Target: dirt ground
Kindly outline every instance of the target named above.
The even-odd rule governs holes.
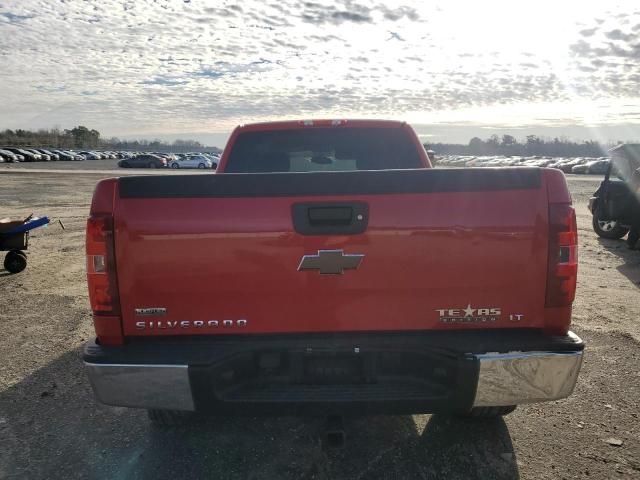
[[[568,400],[521,407],[506,418],[488,421],[464,421],[427,415],[362,418],[346,420],[347,442],[343,450],[323,451],[319,439],[323,421],[311,418],[230,418],[206,420],[165,432],[150,427],[144,411],[103,406],[95,402],[80,361],[81,346],[93,336],[84,275],[83,231],[93,186],[106,173],[16,173],[16,169],[0,166],[0,216],[25,217],[32,212],[63,220],[66,231],[54,224],[33,234],[27,271],[14,276],[0,270],[0,479],[230,478],[235,479],[292,478],[347,479],[406,478],[489,479],[640,478],[640,252],[629,252],[622,241],[600,241],[592,231],[586,204],[600,178],[570,176],[569,183],[578,212],[580,236],[580,273],[573,329],[587,341],[587,352],[576,390]]]

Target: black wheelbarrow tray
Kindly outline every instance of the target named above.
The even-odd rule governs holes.
[[[34,229],[49,224],[50,221],[48,217],[36,217],[30,216],[23,220],[13,221],[9,219],[0,219],[0,251],[8,251],[5,257],[4,264],[4,269],[11,273],[18,273],[25,269],[27,265],[27,258],[24,251],[28,249],[29,232]]]

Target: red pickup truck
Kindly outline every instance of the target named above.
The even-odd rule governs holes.
[[[149,409],[151,419],[163,422],[182,410],[220,414],[307,414],[447,412],[464,415],[497,415],[509,413],[517,404],[562,399],[572,393],[582,363],[583,341],[569,330],[577,273],[577,236],[575,216],[565,179],[559,170],[539,168],[433,169],[413,129],[405,123],[385,121],[305,121],[265,123],[237,127],[229,139],[216,174],[119,177],[103,180],[96,187],[87,226],[88,287],[97,338],[86,346],[83,357],[95,395],[104,404]]]

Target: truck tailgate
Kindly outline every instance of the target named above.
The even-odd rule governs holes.
[[[114,207],[116,267],[125,336],[300,332],[389,331],[469,328],[543,328],[548,244],[548,201],[544,178],[539,169],[406,170],[402,171],[200,175],[120,178]],[[309,232],[296,223],[296,215],[303,215],[302,223],[319,216]],[[307,268],[299,269],[305,255]]]

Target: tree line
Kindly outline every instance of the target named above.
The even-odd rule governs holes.
[[[186,152],[193,151],[221,151],[215,147],[208,147],[195,140],[176,140],[171,143],[158,140],[123,140],[113,137],[106,139],[96,130],[81,125],[70,129],[42,129],[35,131],[21,129],[0,131],[0,145],[20,147],[35,147],[67,149],[91,149],[114,150]],[[523,142],[510,135],[493,135],[484,140],[474,136],[467,145],[443,143],[425,143],[425,148],[433,150],[439,155],[477,155],[537,156],[582,157],[596,157],[605,156],[607,151],[616,144],[603,145],[595,141],[576,142],[565,138],[545,138],[529,134]]]
[[[615,145],[614,143],[603,145],[596,141],[591,140],[579,142],[573,141],[566,138],[545,138],[534,135],[528,135],[524,141],[519,142],[514,136],[508,135],[493,135],[485,140],[474,136],[467,145],[442,143],[425,143],[425,148],[435,151],[437,155],[473,155],[477,156],[488,155],[521,156],[579,157],[599,157],[607,155],[607,151]]]
[[[106,139],[95,129],[90,129],[84,126],[78,126],[71,129],[40,129],[36,131],[18,129],[14,130],[8,129],[0,132],[0,146],[28,147],[43,148],[90,150],[92,149],[111,150],[186,152],[197,151],[221,151],[215,147],[208,147],[194,140],[176,140],[171,143],[158,140],[123,140],[113,137]]]
[[[112,137],[104,142],[105,150],[146,151],[182,153],[191,152],[221,152],[221,149],[217,147],[206,146],[199,142],[194,140],[176,140],[170,143],[157,140],[121,140],[116,137]]]

